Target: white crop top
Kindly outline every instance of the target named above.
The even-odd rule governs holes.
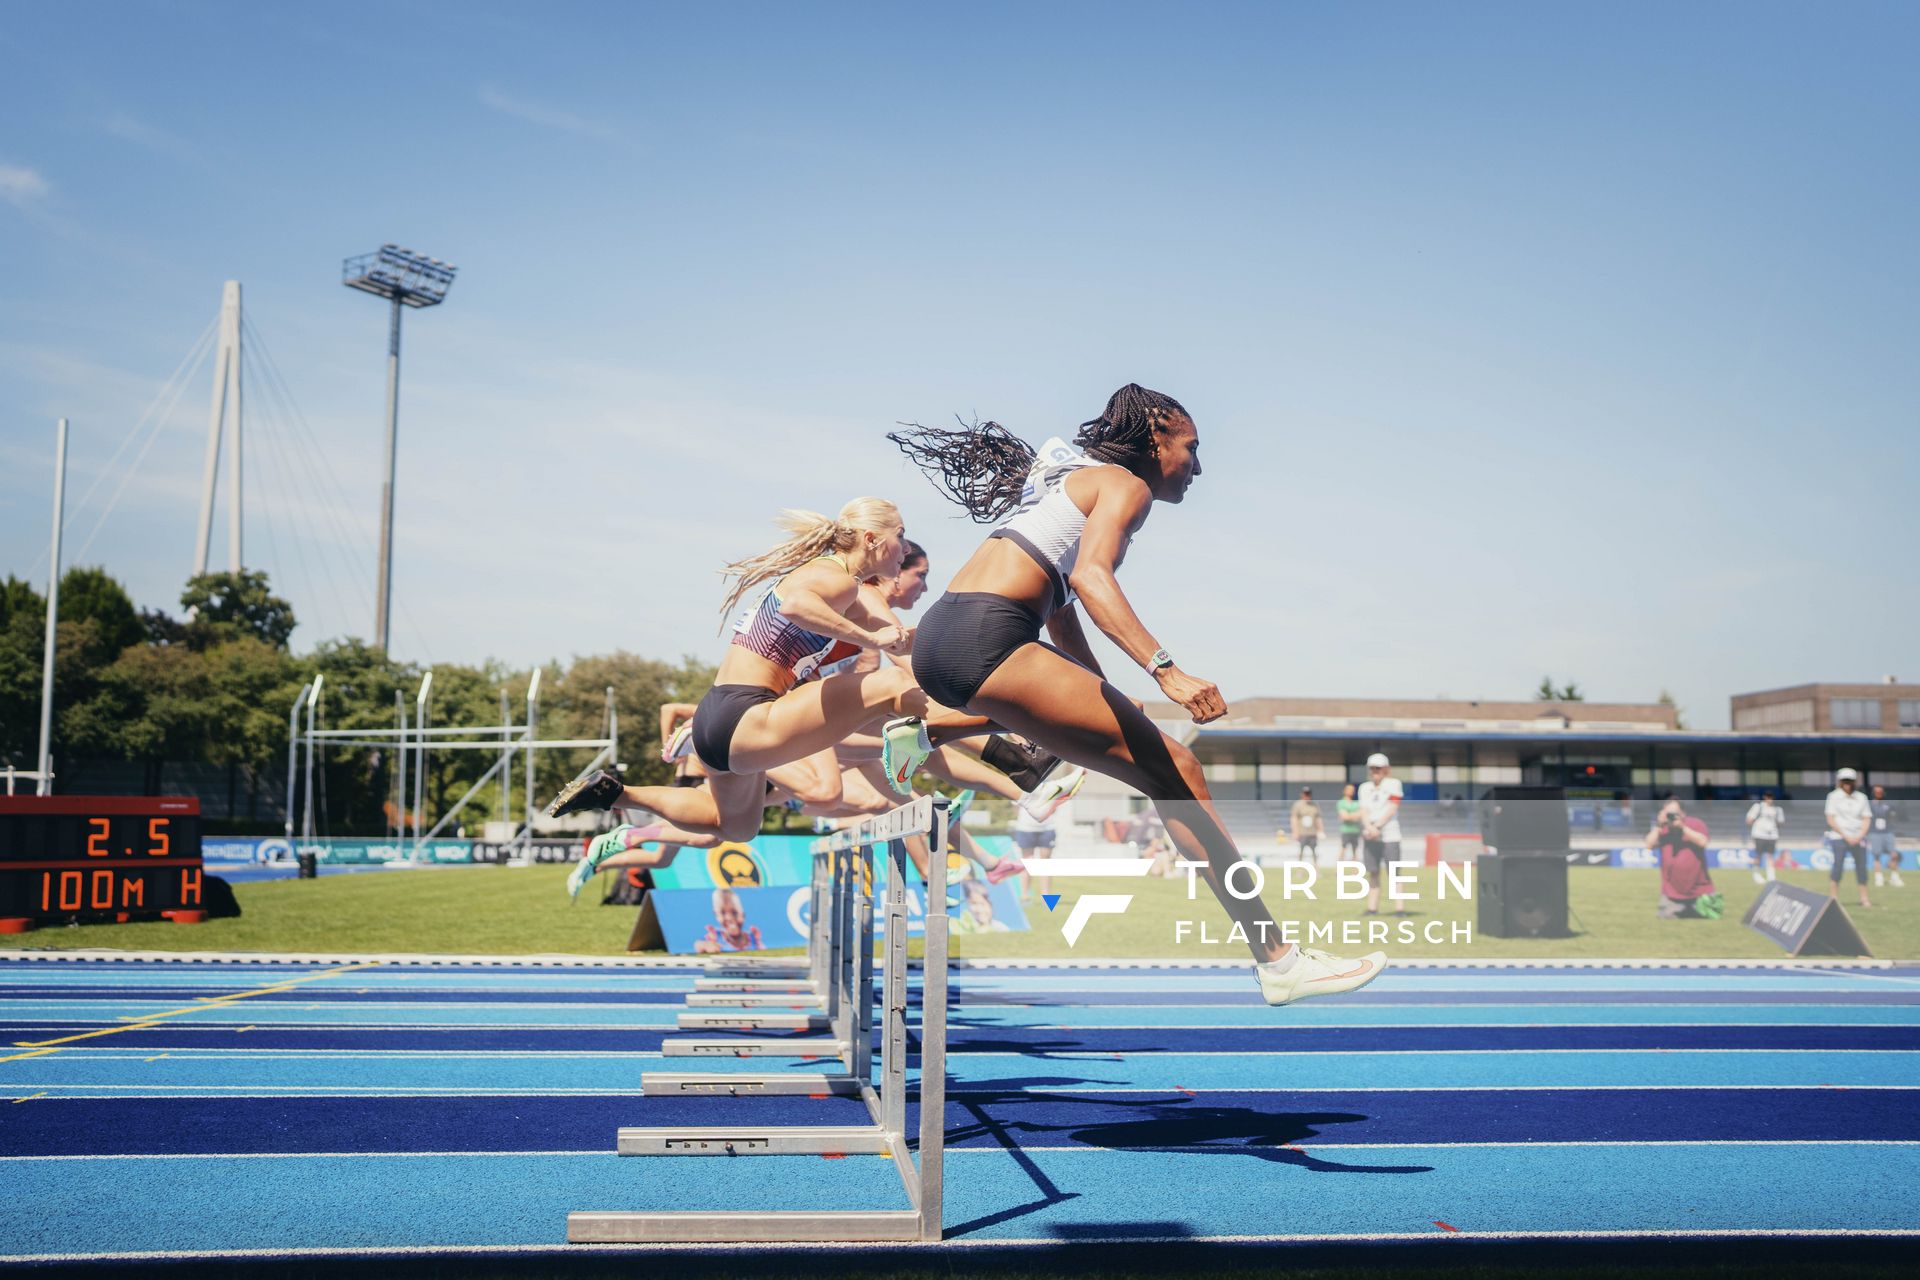
[[[1057,437],[1048,439],[1040,449],[1029,472],[1017,509],[989,538],[1007,538],[1027,552],[1048,574],[1053,586],[1055,611],[1078,598],[1069,585],[1087,518],[1063,489],[1066,479],[1077,470],[1104,464],[1079,452],[1075,447]]]

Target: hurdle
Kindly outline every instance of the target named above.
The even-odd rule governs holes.
[[[789,962],[731,961],[712,967],[686,999],[687,1010],[675,1020],[679,1029],[717,1031],[827,1031],[827,1038],[670,1037],[661,1044],[663,1057],[723,1058],[799,1056],[837,1061],[839,1070],[828,1073],[773,1072],[768,1074],[647,1072],[642,1077],[642,1095],[859,1094],[870,1077],[871,1000],[857,997],[871,990],[872,919],[870,888],[870,855],[848,843],[836,847],[830,839],[814,844],[809,920],[826,922],[826,928],[810,928],[808,960],[798,969]],[[704,983],[717,984],[722,990],[701,990]],[[856,828],[840,835],[850,841]]]
[[[942,1228],[948,932],[944,884],[928,885],[920,1039],[920,1106],[916,1162],[906,1127],[908,991],[906,861],[904,836],[928,836],[931,871],[944,867],[948,814],[945,798],[923,797],[814,843],[808,961],[768,974],[769,965],[729,964],[707,974],[714,981],[783,984],[786,989],[695,992],[812,1000],[830,1030],[831,1052],[840,1058],[840,1073],[653,1075],[643,1079],[643,1094],[858,1093],[867,1107],[869,1124],[831,1126],[691,1126],[618,1129],[615,1148],[621,1155],[885,1155],[891,1157],[909,1202],[907,1209],[851,1209],[822,1212],[767,1210],[580,1211],[568,1214],[569,1243],[804,1242],[855,1243],[939,1240]],[[887,849],[884,956],[880,977],[880,1067],[877,1084],[872,1078],[873,970],[872,846]],[[783,1044],[739,1038],[695,1043],[730,1046],[699,1057],[738,1051],[742,1045]],[[738,1056],[765,1056],[753,1049]]]

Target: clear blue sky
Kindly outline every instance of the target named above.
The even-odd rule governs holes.
[[[395,652],[410,659],[515,662],[606,650],[717,655],[718,564],[766,545],[777,506],[831,508],[861,492],[895,497],[943,581],[979,537],[880,438],[894,420],[989,416],[1036,441],[1090,416],[1128,379],[1178,395],[1197,416],[1208,470],[1183,506],[1155,512],[1122,577],[1149,625],[1186,666],[1236,695],[1525,696],[1547,671],[1601,698],[1642,699],[1670,686],[1698,725],[1724,725],[1729,693],[1814,679],[1920,678],[1918,481],[1920,8],[1902,4],[1381,4],[884,6],[278,5],[182,3],[9,7],[0,59],[0,572],[44,575],[53,418],[74,420],[70,500],[78,502],[236,280],[327,460],[298,453],[253,385],[249,554],[297,604],[297,646],[370,627],[386,330],[381,303],[340,287],[339,260],[395,240],[460,265],[448,304],[408,319],[401,428]],[[190,565],[210,376],[201,372],[88,551],[150,605],[173,605]],[[69,556],[90,533],[107,486],[70,527]]]

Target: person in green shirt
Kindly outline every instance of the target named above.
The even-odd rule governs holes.
[[[1361,827],[1360,816],[1360,806],[1356,798],[1356,787],[1350,783],[1344,787],[1342,797],[1337,803],[1341,840],[1340,859],[1345,860],[1358,857]]]

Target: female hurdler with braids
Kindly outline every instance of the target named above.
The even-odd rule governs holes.
[[[765,772],[829,749],[849,733],[892,712],[884,731],[889,774],[908,778],[932,748],[923,721],[929,703],[907,672],[894,666],[854,677],[817,681],[808,679],[835,650],[902,650],[910,643],[908,629],[868,612],[859,597],[861,579],[897,574],[904,553],[906,533],[893,503],[864,497],[847,504],[836,519],[809,512],[784,512],[781,521],[791,537],[763,554],[727,566],[735,584],[721,611],[728,612],[757,584],[768,585],[741,613],[712,689],[702,699],[693,718],[692,747],[710,775],[702,787],[627,787],[611,772],[599,771],[570,783],[548,809],[556,816],[584,809],[642,808],[665,820],[632,838],[701,847],[752,838],[759,830],[766,797]],[[977,719],[949,715],[956,730],[983,733]]]
[[[1226,877],[1240,857],[1211,802],[1201,768],[1192,753],[1156,728],[1137,704],[1105,681],[1079,620],[1076,599],[1105,634],[1200,724],[1222,718],[1227,706],[1216,685],[1182,671],[1136,615],[1114,575],[1155,501],[1179,503],[1201,471],[1193,418],[1171,397],[1130,384],[1113,394],[1101,416],[1083,424],[1072,446],[1052,438],[1038,452],[994,423],[955,431],[914,427],[888,436],[977,521],[998,526],[953,579],[947,592],[922,618],[913,644],[915,677],[931,699],[987,718],[1072,762],[1115,777],[1153,801],[1182,857],[1204,864],[1208,885],[1249,943],[1264,999],[1274,1005],[1357,989],[1382,972],[1383,954],[1347,960],[1285,942],[1259,898],[1240,900],[1226,891]],[[1039,641],[1044,626],[1054,644]]]

